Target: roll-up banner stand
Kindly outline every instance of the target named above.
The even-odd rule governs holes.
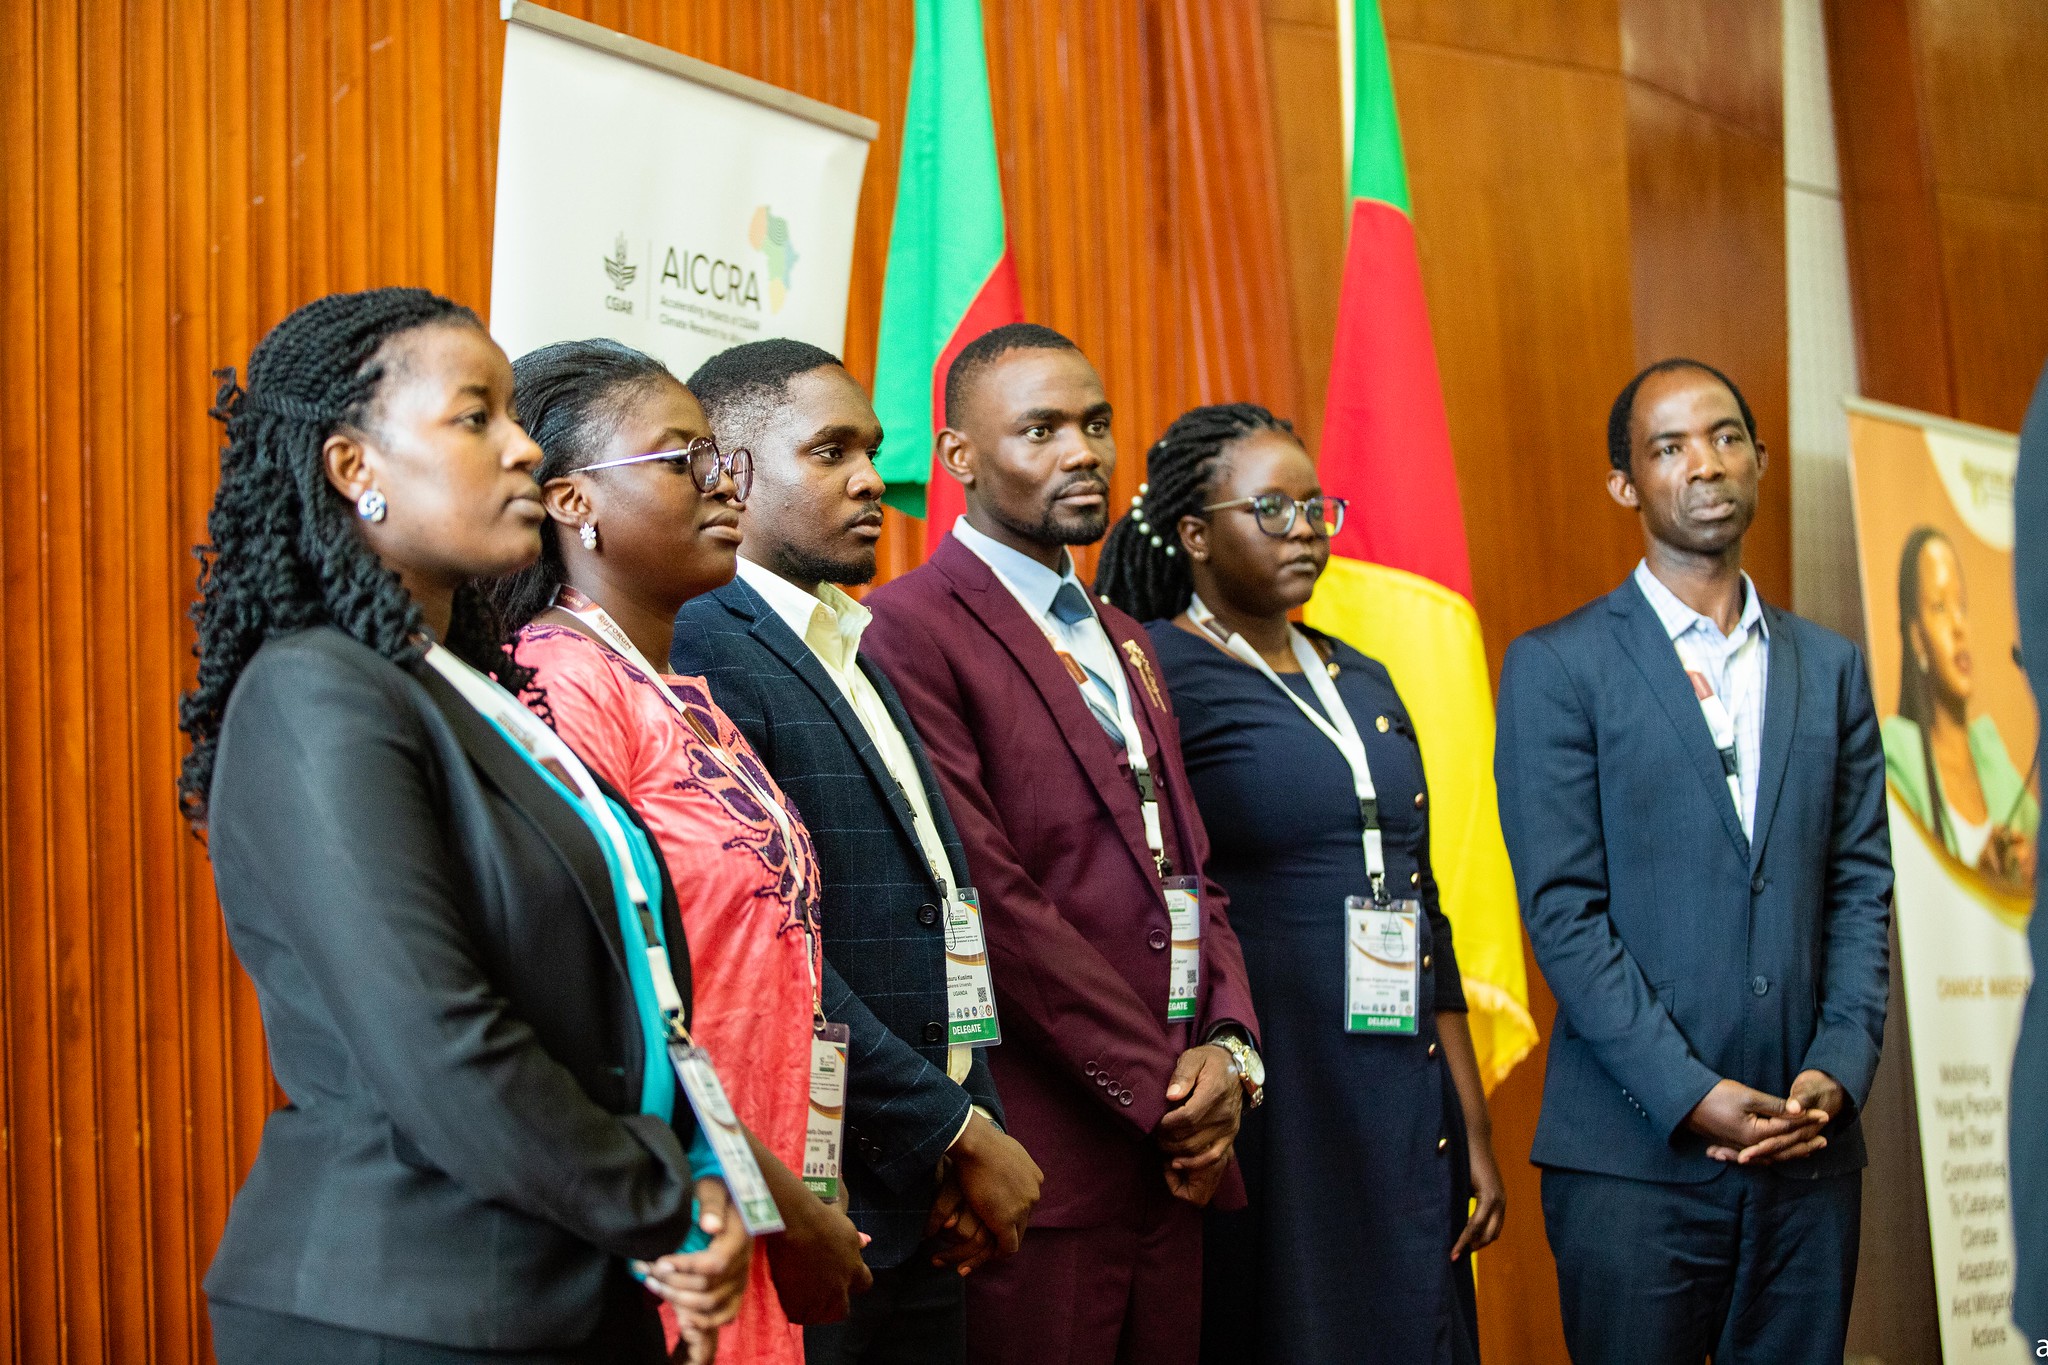
[[[876,122],[522,0],[509,0],[499,138],[490,327],[511,357],[559,340],[610,337],[656,356],[684,379],[704,360],[736,343],[790,336],[842,354],[858,198]]]
[[[1849,408],[1851,485],[1873,685],[1886,763],[1898,941],[1912,1060],[1942,1354],[1947,1365],[2031,1362],[2036,1352],[2010,1321],[2013,1257],[2007,1169],[2007,1105],[2013,1052],[2032,969],[2026,933],[2039,828],[2038,719],[2020,662],[2012,569],[2017,441],[2011,435],[1901,408],[1851,398]]]

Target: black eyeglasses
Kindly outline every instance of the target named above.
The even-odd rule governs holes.
[[[1304,500],[1293,500],[1278,494],[1269,493],[1205,506],[1204,513],[1245,507],[1252,510],[1260,531],[1275,538],[1285,537],[1294,529],[1298,516],[1305,516],[1313,534],[1319,537],[1332,537],[1342,529],[1348,499],[1320,495]]]
[[[606,460],[584,466],[579,473],[659,461],[688,468],[697,488],[707,495],[716,489],[723,475],[730,475],[734,484],[736,500],[745,502],[751,489],[754,470],[752,453],[744,446],[722,454],[715,439],[707,436],[690,442],[686,447]]]

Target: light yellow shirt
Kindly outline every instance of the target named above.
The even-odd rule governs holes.
[[[739,578],[757,592],[810,650],[852,707],[910,806],[919,847],[937,882],[950,887],[949,864],[911,748],[870,680],[857,664],[857,650],[872,613],[833,584],[822,583],[814,596],[767,569],[742,557],[738,561]],[[956,1045],[948,1050],[946,1072],[955,1083],[964,1083],[971,1065],[971,1048]]]

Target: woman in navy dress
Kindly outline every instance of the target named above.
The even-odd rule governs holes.
[[[1207,1215],[1203,1362],[1344,1365],[1464,1365],[1479,1360],[1470,1253],[1498,1237],[1505,1207],[1453,946],[1428,860],[1427,793],[1413,727],[1385,668],[1337,640],[1289,625],[1288,612],[1306,602],[1325,563],[1342,502],[1322,497],[1314,466],[1287,423],[1250,404],[1197,408],[1178,419],[1148,453],[1148,483],[1105,545],[1096,591],[1150,625],[1178,719],[1186,766],[1213,847],[1207,873],[1227,890],[1261,1022],[1268,1104],[1246,1115],[1236,1146],[1251,1196],[1248,1209]],[[1378,806],[1388,895],[1420,900],[1416,1032],[1410,1037],[1347,1032],[1346,897],[1369,895],[1363,821],[1352,772],[1342,753],[1296,702],[1328,719],[1303,660],[1323,668],[1362,740]]]

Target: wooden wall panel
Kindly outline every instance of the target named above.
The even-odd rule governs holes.
[[[2024,0],[1829,0],[1826,6],[1831,82],[1843,175],[1843,201],[1859,356],[1866,395],[2007,430],[2017,430],[2048,349],[2048,311],[2039,306],[2048,280],[2048,161],[2039,152],[2048,135],[2048,109],[2038,97],[2039,74],[2048,64],[2048,10]]]
[[[52,0],[0,10],[0,453],[13,478],[0,543],[0,1148],[0,1359],[34,1362],[191,1362],[208,1358],[199,1283],[273,1098],[253,996],[224,941],[203,848],[175,814],[175,698],[188,681],[193,559],[218,467],[209,370],[243,362],[260,333],[300,302],[333,290],[406,282],[487,304],[502,30],[487,0]],[[1257,0],[987,0],[997,123],[1012,228],[1028,311],[1073,335],[1104,370],[1125,455],[1114,486],[1127,496],[1141,479],[1142,450],[1168,420],[1193,402],[1248,396],[1291,411],[1299,395]],[[846,355],[857,375],[870,372],[911,42],[911,0],[580,0],[564,10],[870,115],[883,124],[862,196]],[[892,516],[889,568],[913,562],[913,527]],[[1234,55],[1237,78],[1215,80],[1219,52]]]

